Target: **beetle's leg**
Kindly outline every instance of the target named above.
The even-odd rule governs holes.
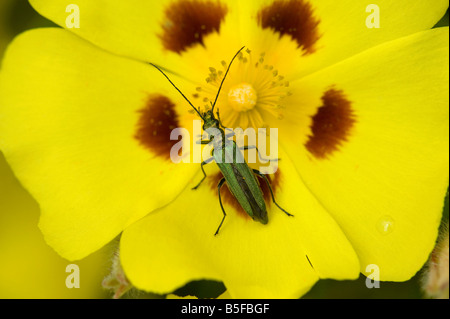
[[[214,158],[212,157],[206,160],[201,163],[201,169],[203,173],[203,175],[204,175],[202,179],[197,185],[198,186],[193,187],[192,190],[196,190],[203,182],[206,178],[207,176],[204,170],[204,168],[203,166],[212,162]]]
[[[198,140],[196,143],[196,144],[207,145],[214,141],[212,140]],[[233,132],[226,134],[225,137],[227,139],[235,135],[235,133]]]
[[[254,146],[245,146],[238,148],[241,150],[247,150],[256,149],[258,153],[259,157],[260,160],[266,162],[273,161],[277,161],[282,160],[278,158],[276,159],[267,159],[263,158],[259,150],[256,146],[252,145]]]
[[[204,175],[202,179],[196,186],[192,188],[192,190],[196,190],[203,182],[206,178],[207,176],[203,166],[212,162],[215,159],[212,157],[206,160],[201,163],[201,167],[203,174]],[[195,143],[203,145],[207,145],[213,141],[211,140],[199,140]],[[213,150],[212,151],[213,153]]]
[[[220,228],[221,228],[224,221],[226,217],[227,216],[222,203],[221,196],[221,189],[225,182],[226,182],[225,178],[222,178],[219,183],[218,186],[218,192],[220,205],[223,213],[223,218],[215,234],[215,237],[219,232]]]
[[[277,202],[275,200],[273,192],[269,181],[267,177],[263,174],[257,170],[255,169],[253,169],[253,172],[257,175],[263,178],[267,184],[269,188],[272,198],[274,204],[287,215],[292,217],[293,215],[284,210],[283,208],[279,206]]]
[[[196,143],[196,144],[207,145],[213,141],[211,140],[198,140]]]
[[[216,112],[217,118],[219,122],[220,127],[226,130],[228,129],[229,130],[233,131],[232,129],[224,126],[221,121],[219,110]],[[233,133],[231,136],[232,136],[235,134]]]
[[[231,137],[235,136],[235,135],[234,131],[233,131],[225,135],[225,136],[227,139]]]
[[[220,114],[218,110],[216,113],[219,123],[219,124],[223,129],[227,129],[226,128],[222,123],[220,118]]]

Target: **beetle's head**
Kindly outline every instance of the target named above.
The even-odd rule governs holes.
[[[202,114],[202,116],[204,121],[203,128],[205,130],[209,128],[219,128],[219,122],[215,116],[213,111],[211,110],[209,110]]]

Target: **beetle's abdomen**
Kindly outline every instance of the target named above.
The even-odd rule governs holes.
[[[228,188],[232,194],[246,213],[255,220],[264,224],[268,224],[268,216],[263,194],[254,174],[243,158],[241,153],[234,142],[232,143],[228,143],[222,151],[222,159],[217,154],[217,150],[214,151],[213,155],[215,159],[218,159],[217,164],[221,171],[227,183]]]

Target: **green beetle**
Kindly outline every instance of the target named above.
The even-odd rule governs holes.
[[[193,188],[194,190],[198,188],[207,176],[204,170],[204,165],[215,161],[224,177],[218,182],[218,189],[219,201],[223,214],[223,218],[215,234],[218,234],[226,217],[226,213],[221,198],[221,188],[226,182],[230,191],[243,209],[253,220],[266,224],[268,223],[268,216],[263,193],[255,176],[259,176],[264,179],[268,186],[272,197],[273,203],[288,216],[293,216],[286,211],[277,204],[268,178],[260,172],[249,167],[240,151],[257,147],[250,147],[238,148],[237,144],[226,135],[225,128],[221,123],[219,113],[217,112],[217,119],[214,113],[214,109],[221,91],[224,82],[234,60],[244,48],[243,46],[236,54],[230,63],[220,86],[216,97],[211,109],[203,113],[198,110],[175,85],[165,73],[156,66],[150,63],[154,67],[159,70],[192,107],[203,121],[203,130],[207,132],[215,131],[217,134],[210,134],[210,139],[198,141],[203,145],[208,144],[212,144],[213,146],[211,158],[201,163],[201,168],[204,175],[199,184]]]

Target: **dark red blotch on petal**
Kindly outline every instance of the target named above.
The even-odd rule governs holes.
[[[184,0],[179,0],[171,3],[166,9],[162,26],[163,32],[160,36],[164,46],[168,50],[175,52],[179,54],[196,44],[204,45],[203,37],[211,33],[220,31],[220,26],[228,11],[227,7],[218,1]]]
[[[322,99],[322,105],[314,116],[311,128],[312,135],[309,136],[309,139],[305,146],[312,155],[319,159],[326,159],[333,153],[338,150],[341,145],[348,140],[348,137],[356,121],[351,105],[351,101],[348,101],[343,91],[334,89],[330,89],[323,94]]]
[[[170,152],[172,148],[178,141],[169,140],[172,130],[179,127],[178,116],[175,110],[175,105],[167,96],[157,94],[149,96],[143,109],[139,111],[140,117],[137,126],[135,137],[142,146],[148,149],[154,154],[164,158],[170,160]]]
[[[298,43],[298,47],[303,49],[307,55],[316,51],[314,46],[320,37],[318,28],[319,20],[314,17],[313,9],[310,3],[304,0],[290,0],[286,1],[282,0],[277,0],[265,7],[258,12],[257,19],[260,26],[264,29],[269,28],[281,35],[279,36],[287,35],[291,36],[292,39]]]
[[[221,189],[221,193],[222,203],[233,207],[237,211],[239,215],[245,218],[252,220],[251,218],[240,205],[236,198],[234,196],[229,189],[226,183]],[[269,187],[263,178],[256,176],[258,183],[259,181],[260,188],[263,194],[267,207],[269,207],[272,203],[272,199]],[[271,185],[274,195],[275,195],[280,183],[280,172],[279,168],[274,175],[266,175]],[[213,176],[209,178],[209,184],[214,193],[218,196],[218,189],[217,187],[220,181],[223,177],[222,173],[219,172]],[[220,204],[218,200],[217,207],[220,211]]]

